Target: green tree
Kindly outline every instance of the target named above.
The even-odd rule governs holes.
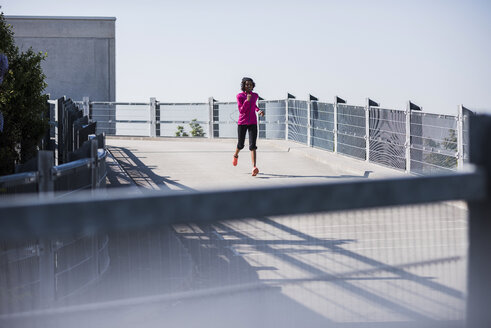
[[[441,149],[443,146],[443,149],[453,152],[457,152],[457,135],[455,129],[450,129],[448,137],[444,138],[442,144],[438,143],[431,139],[427,140],[424,145],[431,147],[435,149]],[[457,159],[447,154],[439,154],[433,152],[425,156],[425,161],[428,163],[434,164],[442,167],[453,168],[457,166]]]
[[[37,53],[30,48],[25,52],[20,52],[14,41],[14,35],[11,25],[6,23],[3,12],[0,12],[0,52],[7,55],[9,62],[9,69],[0,88],[0,109],[4,117],[4,131],[0,133],[0,175],[10,174],[14,172],[15,164],[24,163],[36,155],[40,142],[49,127],[46,115],[48,97],[44,92],[46,87],[45,76],[42,70],[41,65],[47,54]]]
[[[178,126],[177,129],[176,133],[175,131],[175,136],[180,137],[188,137],[188,136],[187,132],[184,131],[184,127],[182,126]]]
[[[199,123],[195,122],[197,121],[197,119],[193,119],[189,124],[191,128],[191,135],[194,137],[204,137],[205,135],[205,134],[202,127],[201,127]]]

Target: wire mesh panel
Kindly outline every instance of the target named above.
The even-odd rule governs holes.
[[[109,267],[110,260],[108,252],[108,235],[86,235],[84,236],[37,240],[21,242],[5,242],[0,244],[0,295],[0,315],[6,313],[28,311],[73,303],[77,303],[77,299],[106,272]]]
[[[116,114],[116,135],[139,136],[150,136],[151,125],[150,116],[150,104],[118,104],[115,106]]]
[[[366,145],[365,108],[360,106],[354,106],[342,104],[338,104],[337,119],[338,126],[337,127],[338,132],[337,147],[338,152],[347,155],[358,158],[365,159],[366,157]]]
[[[51,248],[54,255],[54,271],[55,299],[57,303],[76,303],[76,298],[86,289],[92,284],[99,280],[109,267],[110,260],[108,250],[109,240],[107,235],[84,235],[75,237],[57,240],[53,244]],[[67,299],[75,296],[75,300]]]
[[[312,102],[311,107],[311,138],[312,146],[320,148],[331,151],[334,151],[334,106],[333,104],[317,102]]]
[[[71,193],[86,189],[90,189],[92,185],[92,170],[89,160],[81,160],[69,163],[60,165],[56,167],[56,172],[54,176],[54,191],[57,192],[64,191],[68,191],[65,193],[58,193],[60,194],[67,195]]]
[[[116,126],[116,105],[109,103],[91,103],[91,119],[97,122],[97,134],[102,133],[106,133],[106,135],[117,135]]]
[[[12,242],[0,242],[0,314],[26,311],[40,306],[40,289],[39,266],[39,244],[35,239],[30,241]]]
[[[291,140],[303,143],[307,143],[308,133],[308,102],[299,100],[292,99],[288,99],[288,139]]]
[[[21,173],[3,176],[0,177],[0,199],[2,196],[9,195],[18,194],[33,193],[37,192],[38,188],[38,180],[39,180],[37,172],[24,172],[26,173]]]
[[[267,101],[259,101],[259,105],[260,109],[264,110],[265,116],[263,117],[259,117],[259,124],[264,123],[265,135],[264,137],[267,139],[285,139],[286,115],[286,100],[275,100],[271,101]]]
[[[455,116],[428,114],[417,112],[411,112],[411,171],[416,173],[427,174],[437,172],[455,170],[457,165],[457,120]]]
[[[208,103],[184,103],[168,104],[160,103],[160,135],[165,137],[186,136],[191,136],[194,128],[194,131],[201,128],[200,136],[208,136],[209,108]],[[197,124],[196,126],[191,124]]]
[[[239,114],[237,102],[225,102],[221,103],[216,103],[218,106],[218,122],[219,136],[225,138],[237,138],[237,125]]]
[[[21,327],[32,320],[41,326],[60,327],[84,327],[96,325],[103,327],[165,326],[250,327],[274,326],[285,327],[335,327],[353,325],[377,327],[383,326],[428,327],[435,325],[450,327],[462,324],[465,309],[467,228],[466,209],[458,202],[413,206],[276,217],[265,217],[204,223],[193,222],[163,226],[147,230],[110,233],[107,240],[110,266],[97,285],[91,285],[70,300],[59,299],[56,306],[71,304],[71,308],[55,308],[41,316],[34,313],[0,318],[9,327]],[[65,244],[66,253],[58,268],[72,268],[81,276],[72,277],[70,282],[87,281],[92,275],[93,263],[78,272],[75,265],[84,266],[81,259],[90,258],[92,243],[88,240],[80,240],[70,246]],[[3,288],[10,288],[10,271],[2,265]],[[37,271],[19,266],[14,271],[27,275]],[[1,313],[15,314],[18,309],[2,307]],[[32,302],[32,295],[27,295],[23,301]],[[73,251],[78,255],[68,256]]]
[[[400,111],[388,109],[370,107],[369,114],[369,160],[380,164],[395,168],[404,170],[406,167],[405,150],[406,134],[406,116],[404,111]]]

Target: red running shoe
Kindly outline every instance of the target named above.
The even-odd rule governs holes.
[[[233,162],[233,166],[237,166],[238,160],[238,155],[234,155]]]
[[[254,167],[252,171],[252,176],[256,176],[259,172],[259,169],[256,167]]]

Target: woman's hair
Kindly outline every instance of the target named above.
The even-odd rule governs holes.
[[[241,85],[241,90],[244,91],[245,91],[245,83],[248,81],[252,82],[253,88],[255,87],[255,83],[252,78],[246,77],[245,76],[242,80]]]

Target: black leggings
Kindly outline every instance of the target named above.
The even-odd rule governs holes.
[[[238,125],[238,141],[237,148],[240,150],[244,148],[244,146],[246,131],[249,131],[249,150],[256,150],[257,148],[256,143],[258,131],[257,128],[257,124],[253,124],[249,125]]]

